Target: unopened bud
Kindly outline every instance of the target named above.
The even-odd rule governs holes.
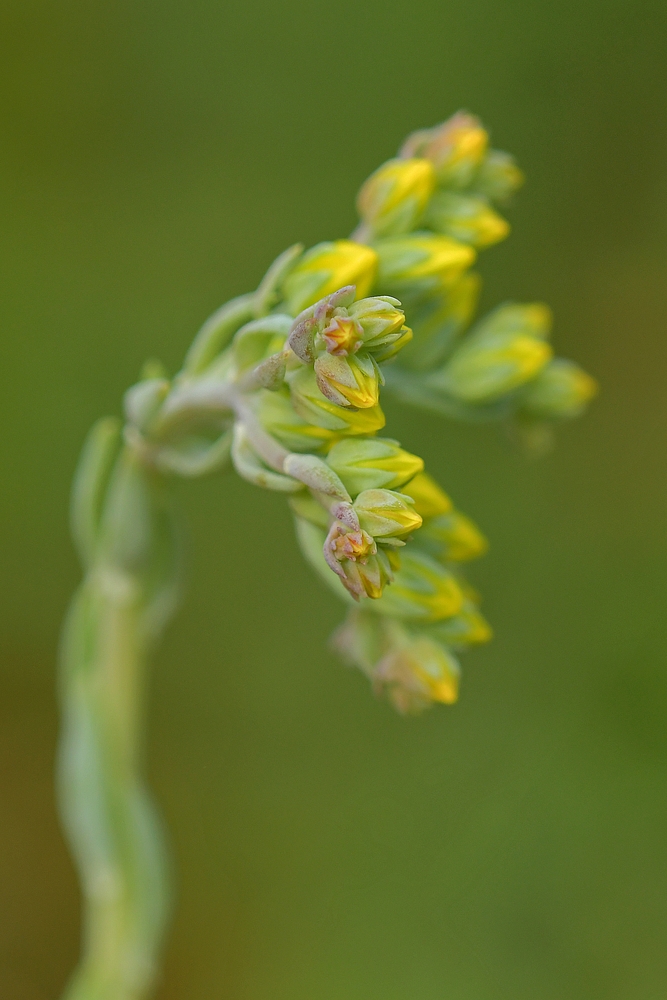
[[[490,246],[506,238],[510,230],[508,222],[493,209],[485,199],[446,191],[439,191],[433,197],[428,207],[427,224],[436,231],[480,249]]]
[[[334,444],[327,456],[327,462],[336,472],[352,496],[370,489],[397,489],[423,469],[422,459],[405,451],[393,440],[374,437],[368,438],[346,438]]]
[[[431,518],[451,512],[453,508],[452,501],[436,482],[428,474],[421,472],[402,488],[402,492],[411,497],[414,502],[416,511],[425,519]]]
[[[459,189],[468,186],[486,154],[488,146],[488,135],[478,118],[465,112],[460,111],[440,125],[428,130],[422,130],[408,137],[401,152],[403,156],[421,156],[430,159],[434,165],[438,182],[442,185]]]
[[[484,554],[488,547],[488,543],[473,521],[458,511],[453,511],[430,518],[420,533],[420,544],[438,558],[447,561],[462,562],[477,558]]]
[[[337,436],[348,435],[371,434],[383,427],[385,423],[385,417],[378,404],[361,409],[340,406],[332,402],[323,395],[318,386],[314,370],[309,367],[301,367],[289,377],[292,403],[298,415],[305,421],[325,428],[331,431],[337,432]]]
[[[317,385],[324,396],[333,403],[345,407],[351,406],[360,409],[378,406],[379,398],[379,375],[377,367],[368,355],[345,357],[325,353],[316,359],[314,368]]]
[[[503,204],[525,181],[524,175],[511,155],[499,150],[491,150],[481,164],[475,176],[473,184],[474,189],[494,202]]]
[[[401,550],[400,565],[391,587],[387,588],[375,607],[380,613],[410,620],[437,621],[458,613],[463,603],[463,593],[455,575],[431,558],[409,546]]]
[[[534,380],[527,385],[521,401],[521,411],[536,418],[556,420],[576,417],[584,410],[587,404],[598,392],[598,383],[578,365],[565,359],[554,359],[544,367]]]
[[[376,170],[362,186],[357,199],[357,209],[362,220],[376,236],[403,234],[415,229],[435,187],[435,173],[432,163],[426,159],[395,159],[389,161]]]
[[[430,233],[417,233],[404,236],[386,238],[377,242],[376,247],[378,255],[378,285],[396,293],[400,298],[412,300],[439,291],[452,283],[474,262],[475,252],[473,248],[448,237]]]
[[[428,383],[434,388],[443,389],[451,395],[468,403],[488,403],[496,400],[534,378],[550,359],[553,353],[550,345],[543,340],[521,333],[488,333],[484,331],[473,331],[456,350],[445,367],[428,378]]]
[[[386,489],[368,489],[359,494],[353,504],[362,528],[375,538],[399,538],[418,529],[422,523],[422,517],[416,512],[412,498]]]
[[[458,700],[460,668],[456,659],[444,646],[422,633],[418,633],[388,652],[377,665],[373,673],[373,679],[378,687],[385,690],[389,698],[397,710],[404,714],[418,712],[428,707],[434,702],[452,704]]]
[[[360,298],[368,294],[375,278],[377,265],[377,254],[370,247],[348,240],[339,240],[319,244],[307,251],[289,273],[283,284],[283,293],[288,311],[295,316],[314,303],[344,286],[356,285],[356,295]]]
[[[340,436],[341,431],[310,422],[297,414],[292,404],[291,397],[288,388],[276,391],[261,390],[257,395],[258,403],[257,412],[260,421],[265,430],[291,451],[312,453],[322,451]]]
[[[458,614],[429,627],[429,632],[433,637],[447,645],[464,648],[473,645],[480,645],[490,641],[493,635],[492,629],[475,604],[467,599]]]
[[[347,312],[361,330],[363,349],[371,354],[378,363],[391,358],[412,339],[412,331],[405,325],[405,315],[400,306],[400,301],[389,296],[377,296],[359,300],[348,307]]]

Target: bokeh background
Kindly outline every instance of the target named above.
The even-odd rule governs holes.
[[[51,786],[56,729],[54,654],[61,617],[79,574],[67,534],[68,485],[82,439],[93,418],[118,409],[121,394],[151,354],[174,370],[198,325],[221,301],[250,288],[285,245],[341,236],[354,227],[353,198],[361,179],[393,152],[405,133],[467,107],[490,124],[495,145],[514,151],[529,177],[511,213],[513,237],[482,257],[486,307],[508,298],[548,301],[555,309],[557,353],[574,357],[599,378],[604,390],[587,417],[560,432],[557,451],[539,462],[525,460],[493,428],[461,427],[388,404],[389,432],[421,455],[461,506],[492,538],[491,552],[472,572],[498,636],[490,647],[465,656],[462,701],[414,720],[397,717],[327,651],[327,637],[342,613],[296,554],[285,502],[226,475],[180,489],[191,536],[189,593],[154,666],[148,765],[177,856],[179,900],[158,998],[198,1000],[659,1000],[667,993],[666,605],[667,119],[667,8],[662,0],[411,0],[231,2],[4,0],[0,36],[4,143],[0,165],[2,325],[1,675],[0,994],[13,1000],[56,999],[78,951],[79,902],[74,875],[57,823]]]

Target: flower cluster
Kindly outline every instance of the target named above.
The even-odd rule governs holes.
[[[477,119],[461,112],[442,125],[410,135],[397,157],[380,167],[363,185],[357,201],[361,223],[351,238],[287,250],[271,267],[256,292],[226,303],[203,327],[189,352],[183,369],[171,383],[155,370],[128,393],[126,439],[155,469],[194,476],[231,461],[239,474],[256,485],[288,494],[301,550],[311,565],[349,608],[347,620],[335,635],[335,647],[368,675],[400,711],[417,711],[432,703],[456,701],[459,675],[456,651],[488,640],[492,632],[479,611],[478,598],[462,577],[460,565],[484,553],[487,541],[424,470],[422,460],[380,433],[386,422],[379,402],[382,387],[422,407],[463,419],[508,418],[533,441],[557,420],[579,414],[595,391],[595,382],[573,362],[554,359],[549,339],[551,314],[543,304],[504,304],[470,328],[480,282],[471,269],[478,251],[506,237],[510,227],[496,209],[520,184],[523,177],[510,156],[489,148],[488,135]]]

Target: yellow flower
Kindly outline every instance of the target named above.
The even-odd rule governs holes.
[[[360,216],[375,236],[403,234],[415,228],[433,192],[435,185],[435,173],[432,163],[427,159],[392,159],[375,171],[362,186],[357,199],[357,207]]]
[[[332,242],[320,243],[306,252],[283,281],[283,293],[288,311],[294,316],[324,297],[347,285],[356,285],[356,298],[362,298],[368,294],[374,282],[377,268],[377,256],[373,248],[348,240],[339,240]]]
[[[443,185],[458,188],[466,187],[471,181],[486,156],[488,147],[488,134],[477,117],[460,111],[442,124],[431,129],[422,130],[409,136],[401,151],[401,155],[408,156],[416,155],[426,157],[432,161],[435,167],[438,182]]]

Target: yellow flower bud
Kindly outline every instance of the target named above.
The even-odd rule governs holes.
[[[429,205],[426,220],[427,225],[439,232],[480,249],[490,246],[506,238],[510,230],[509,223],[492,208],[485,199],[444,191],[435,194]]]
[[[462,562],[477,558],[484,554],[488,547],[488,543],[473,521],[458,511],[451,511],[450,513],[438,515],[427,522],[419,536],[421,545],[426,546],[429,552],[443,560]]]
[[[364,438],[344,439],[334,444],[327,456],[327,462],[338,475],[353,497],[365,490],[382,488],[393,489],[400,487],[424,468],[422,459],[405,451],[393,440],[374,437]]]
[[[314,368],[317,385],[324,396],[333,403],[345,407],[351,406],[361,409],[377,406],[379,401],[379,380],[378,369],[369,356],[355,355],[348,358],[325,353],[316,358]]]
[[[400,554],[400,567],[391,586],[387,588],[374,607],[380,613],[410,620],[437,621],[458,613],[463,603],[463,593],[455,576],[441,565],[409,544]]]
[[[429,385],[435,388],[443,389],[451,395],[468,403],[487,403],[496,400],[534,378],[550,359],[553,353],[549,344],[530,335],[508,333],[490,334],[479,334],[472,332],[456,350],[447,365],[428,379]]]
[[[334,523],[330,529],[323,546],[323,555],[329,566],[339,577],[348,592],[357,599],[364,597],[379,599],[382,595],[384,586],[393,579],[390,561],[386,553],[378,549],[372,536],[362,529],[353,530],[339,523]]]
[[[362,186],[357,199],[357,208],[360,216],[375,236],[404,234],[416,227],[435,187],[435,173],[432,163],[426,159],[395,159],[387,162],[377,169]]]
[[[416,511],[411,498],[387,489],[368,489],[359,494],[353,504],[354,509],[358,516],[361,528],[375,538],[398,538],[416,530],[422,525],[422,518]]]
[[[412,713],[420,711],[435,702],[450,704],[457,702],[460,676],[460,668],[454,656],[438,642],[422,633],[418,633],[385,655],[377,665],[373,673],[373,678],[378,686],[386,691],[391,702],[401,713]]]
[[[479,275],[473,272],[465,272],[447,290],[439,292],[424,301],[412,310],[411,317],[414,333],[414,339],[401,359],[402,364],[411,369],[420,371],[433,370],[450,350],[452,345],[465,327],[469,324],[476,309],[481,284]]]
[[[377,264],[377,256],[373,248],[348,240],[339,240],[332,242],[320,243],[306,252],[288,274],[283,283],[283,293],[287,309],[292,315],[296,315],[322,298],[347,285],[356,285],[356,298],[362,298],[368,294],[375,279]]]
[[[265,430],[291,451],[302,452],[320,452],[337,440],[341,433],[335,429],[308,422],[296,413],[291,401],[289,390],[285,388],[278,391],[261,390],[257,395],[258,401],[258,417]]]
[[[524,175],[510,154],[497,150],[491,150],[480,166],[474,178],[474,189],[493,201],[502,203],[508,199],[510,195],[524,183]]]
[[[411,497],[415,504],[415,509],[424,519],[450,513],[453,508],[452,501],[436,482],[428,474],[421,472],[402,488],[402,492]]]
[[[379,405],[358,409],[340,406],[332,402],[323,395],[318,386],[313,368],[303,366],[288,376],[291,393],[292,405],[299,416],[307,423],[311,423],[333,432],[336,438],[346,435],[362,435],[371,434],[385,426],[385,417]]]
[[[598,383],[579,366],[573,362],[562,359],[555,359],[542,369],[535,379],[526,386],[525,393],[522,397],[521,410],[530,416],[543,419],[565,419],[578,416],[584,409],[586,405],[598,392]]]
[[[488,148],[488,135],[478,118],[461,110],[439,126],[412,134],[406,141],[401,151],[402,156],[423,156],[431,160],[435,167],[438,182],[448,187],[461,188],[466,187],[471,181],[476,171],[484,159]]]
[[[436,292],[449,286],[475,261],[474,248],[442,235],[423,232],[379,240],[375,245],[378,255],[378,273],[377,282],[380,287],[396,293],[401,298],[411,300]]]
[[[472,601],[466,600],[458,614],[429,627],[429,634],[442,643],[456,647],[464,647],[474,645],[480,645],[490,641],[493,636],[492,629],[477,607]]]

